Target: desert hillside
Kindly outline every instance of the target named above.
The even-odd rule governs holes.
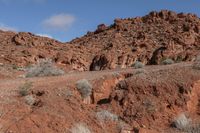
[[[52,39],[35,35],[31,33],[21,32],[17,33],[11,32],[0,31],[0,133],[200,133],[200,127],[200,53],[200,20],[195,14],[178,13],[164,10],[159,12],[152,12],[143,17],[120,19],[115,19],[113,24],[109,26],[101,23],[94,32],[89,32],[84,36],[65,43]]]
[[[159,12],[152,12],[143,17],[120,19],[115,19],[113,24],[109,26],[102,24],[98,26],[97,30],[93,32],[89,32],[84,36],[73,40],[67,43],[62,43],[55,40],[37,36],[30,33],[24,33],[0,32],[0,38],[1,46],[0,51],[1,55],[0,59],[0,63],[5,64],[12,64],[18,66],[26,66],[34,63],[38,60],[44,58],[51,58],[58,65],[68,71],[75,70],[81,71],[92,70],[101,70],[117,68],[126,68],[132,65],[135,61],[139,61],[149,65],[154,65],[161,64],[162,61],[167,58],[173,59],[175,62],[192,61],[198,53],[200,49],[200,19],[195,15],[191,14],[179,13],[164,10]]]

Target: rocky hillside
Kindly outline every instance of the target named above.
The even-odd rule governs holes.
[[[90,67],[91,70],[110,69],[118,67],[125,68],[132,65],[136,60],[143,62],[145,64],[160,64],[163,59],[170,58],[177,62],[184,61],[189,61],[193,60],[194,56],[199,52],[200,48],[200,19],[196,16],[192,14],[177,13],[169,11],[162,11],[160,12],[153,12],[143,17],[132,18],[122,19],[116,19],[113,25],[107,26],[103,24],[99,25],[97,30],[94,32],[90,32],[82,38],[73,40],[71,43],[86,47],[93,55],[93,61]]]
[[[30,33],[24,33],[22,32],[18,33],[6,32],[0,31],[0,55],[0,64],[12,64],[18,66],[26,66],[34,63],[38,60],[44,58],[50,58],[57,63],[57,65],[68,71],[75,70],[83,71],[90,70],[100,70],[118,68],[126,68],[132,65],[136,61],[140,61],[145,64],[152,65],[160,64],[164,59],[169,58],[177,62],[186,61],[192,61],[199,52],[200,50],[200,20],[196,15],[190,14],[178,13],[164,10],[159,12],[152,12],[145,16],[141,17],[122,19],[115,19],[113,24],[109,26],[102,24],[98,26],[97,30],[93,32],[88,32],[85,36],[73,40],[67,43],[62,43],[52,39],[37,36]]]
[[[116,19],[112,25],[108,26],[100,24],[95,32],[88,32],[85,36],[73,40],[67,43],[62,43],[58,41],[44,37],[37,36],[31,33],[21,32],[17,33],[0,31],[0,133],[36,133],[40,132],[45,133],[79,133],[83,132],[92,133],[200,133],[200,56],[196,58],[200,53],[200,20],[197,16],[190,14],[176,13],[169,11],[163,11],[159,12],[151,12],[150,14],[140,18]],[[41,59],[50,58],[60,67],[67,71],[65,74],[47,59],[32,67],[27,67],[31,64],[34,64]],[[176,63],[168,65],[161,65],[165,59]],[[128,68],[136,61],[140,61],[138,67]],[[84,72],[72,72],[75,70]],[[25,66],[30,69],[24,69]],[[25,74],[24,70],[28,70]]]

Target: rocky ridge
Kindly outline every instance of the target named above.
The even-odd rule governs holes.
[[[1,44],[0,51],[1,54],[0,59],[0,64],[11,64],[19,66],[27,66],[36,63],[39,59],[50,58],[59,66],[68,71],[76,70],[80,71],[95,70],[101,70],[119,68],[126,68],[131,66],[136,60],[148,65],[155,65],[160,64],[164,59],[168,58],[172,59],[176,62],[187,61],[192,61],[199,52],[200,48],[200,20],[195,14],[176,13],[171,11],[163,10],[159,12],[152,12],[145,16],[141,17],[122,19],[115,19],[113,24],[109,26],[102,24],[98,26],[96,31],[92,32],[88,32],[85,36],[75,39],[67,43],[62,43],[58,41],[44,37],[41,37],[28,33],[21,32],[17,33],[0,31],[0,40]]]

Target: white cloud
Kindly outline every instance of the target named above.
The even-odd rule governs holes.
[[[12,31],[17,32],[17,29],[13,27],[8,26],[2,23],[0,23],[0,30],[5,31]]]
[[[35,35],[37,35],[43,37],[53,38],[51,35],[47,34],[39,34],[41,33]]]
[[[64,31],[68,29],[75,21],[75,17],[73,15],[67,14],[59,14],[52,16],[49,18],[43,21],[42,23],[45,28],[49,30],[57,30],[61,31],[60,30]]]

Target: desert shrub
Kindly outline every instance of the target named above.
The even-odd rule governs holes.
[[[114,72],[112,75],[115,77],[120,77],[120,73],[118,72]]]
[[[141,62],[137,61],[131,66],[135,68],[136,69],[145,67],[143,66],[145,65]]]
[[[29,68],[26,74],[26,77],[35,77],[50,76],[54,76],[63,75],[64,73],[65,72],[59,69],[55,66],[53,64],[51,60],[49,59],[41,59],[43,60],[39,60],[37,64],[34,65]]]
[[[187,133],[200,133],[200,125],[198,124],[199,125],[194,125],[185,129],[184,132]]]
[[[97,112],[96,116],[99,120],[104,121],[110,120],[113,121],[117,121],[118,120],[118,116],[114,114],[113,114],[110,112],[106,110],[101,110],[103,111]]]
[[[29,95],[28,94],[32,86],[32,82],[26,82],[21,86],[19,88],[19,93],[22,97],[23,96]]]
[[[83,123],[79,123],[79,124],[74,125],[70,131],[72,132],[70,133],[91,133],[90,129],[84,124]]]
[[[68,98],[69,97],[73,96],[73,92],[71,90],[67,89],[65,94]]]
[[[186,117],[184,113],[180,114],[177,118],[176,117],[172,124],[172,126],[173,126],[178,129],[180,130],[184,130],[188,128],[189,126],[190,128],[191,120],[190,119]]]
[[[196,58],[193,64],[193,68],[199,70],[200,70],[200,56],[196,56],[198,57]]]
[[[77,80],[76,86],[82,97],[83,98],[85,98],[91,95],[92,91],[92,85],[87,81],[89,80],[83,79],[78,81]]]
[[[168,58],[164,60],[161,62],[161,64],[166,65],[174,64],[174,61],[171,59]]]
[[[15,64],[13,64],[12,67],[12,69],[18,69],[19,67]]]
[[[27,104],[31,106],[35,104],[36,100],[32,95],[27,95],[25,98],[26,105]]]
[[[178,63],[184,61],[183,57],[179,55],[178,55],[175,61],[176,62]]]
[[[145,70],[137,70],[135,73],[136,75],[139,74],[145,73]]]
[[[143,103],[144,106],[146,110],[149,114],[155,113],[157,109],[155,104],[152,100],[148,99],[145,99]]]

